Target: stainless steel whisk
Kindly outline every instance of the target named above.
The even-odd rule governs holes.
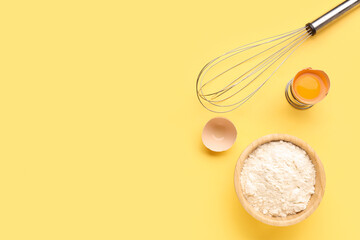
[[[360,0],[347,0],[337,6],[314,21],[305,25],[304,27],[285,33],[244,45],[225,53],[206,64],[198,75],[196,86],[197,95],[200,102],[205,108],[213,112],[222,113],[228,112],[237,108],[243,104],[253,96],[274,74],[300,45],[311,36],[315,35],[319,30],[332,21],[359,4]]]

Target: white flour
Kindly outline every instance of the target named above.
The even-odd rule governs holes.
[[[305,151],[291,143],[282,141],[275,141],[260,146],[246,159],[242,170],[240,179],[242,188],[244,192],[245,197],[254,208],[266,215],[279,216],[284,217],[288,215],[297,213],[305,209],[311,196],[314,192],[315,188],[315,171],[314,166]]]

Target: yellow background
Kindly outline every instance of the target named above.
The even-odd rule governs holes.
[[[341,0],[263,1],[226,0],[222,1],[158,1],[14,1],[1,1],[0,9],[0,239],[231,239],[359,239],[359,149],[359,103],[360,8],[356,9],[309,40],[299,49],[260,92],[241,108],[228,114],[214,114],[205,110],[198,102],[195,92],[195,81],[198,73],[205,63],[217,55],[243,44],[300,27],[338,4]],[[233,175],[236,162],[243,149],[255,139],[270,133],[287,133],[305,140],[316,150],[324,165],[327,177],[325,196],[317,211],[302,223],[285,228],[271,227],[258,222],[245,212],[238,200],[234,190]],[[327,98],[310,110],[300,111],[290,108],[284,97],[284,85],[300,70],[307,67],[325,70],[331,79],[331,89]],[[221,154],[210,153],[202,145],[200,135],[205,123],[214,116],[224,116],[233,121],[238,131],[238,139],[230,150]]]

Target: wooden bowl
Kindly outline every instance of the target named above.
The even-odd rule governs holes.
[[[315,152],[307,143],[300,139],[290,135],[282,134],[271,134],[260,138],[251,143],[243,152],[237,162],[235,170],[235,177],[234,177],[236,193],[242,205],[246,211],[256,219],[266,224],[277,226],[287,226],[295,224],[300,222],[305,219],[313,213],[320,203],[322,199],[324,193],[326,180],[323,166],[319,158]],[[286,141],[294,144],[306,151],[314,165],[316,171],[315,188],[315,193],[311,197],[305,210],[302,211],[295,214],[284,217],[276,217],[265,215],[260,212],[255,210],[250,204],[245,197],[243,193],[242,187],[240,181],[240,174],[245,161],[252,152],[258,147],[263,144],[274,141],[279,141],[281,140]]]

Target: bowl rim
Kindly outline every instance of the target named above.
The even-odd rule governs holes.
[[[326,183],[326,178],[324,169],[319,157],[318,156],[311,146],[304,141],[294,136],[286,134],[271,134],[264,136],[257,139],[247,146],[241,154],[236,164],[234,177],[235,189],[239,200],[244,209],[252,216],[256,219],[266,224],[274,226],[289,226],[303,221],[313,213],[319,205],[323,197]],[[311,197],[307,206],[306,209],[295,214],[284,217],[274,217],[262,214],[261,212],[255,210],[246,199],[243,193],[240,181],[240,174],[244,163],[248,156],[259,146],[272,141],[284,141],[292,143],[306,151],[314,165],[316,171],[315,192]]]

